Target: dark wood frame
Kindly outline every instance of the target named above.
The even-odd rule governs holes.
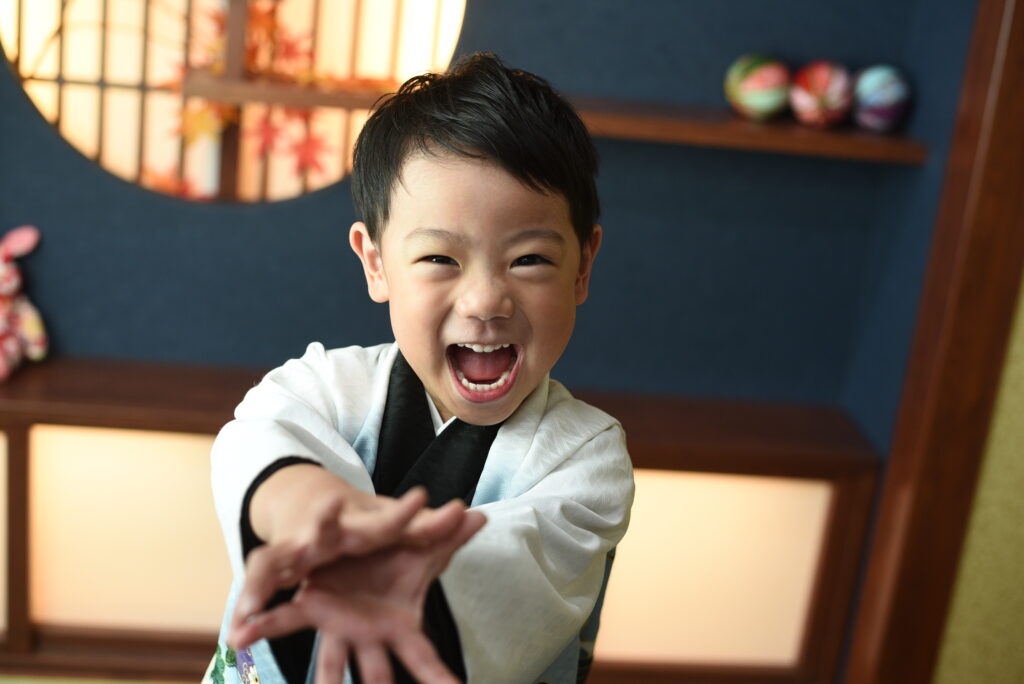
[[[657,666],[625,662],[597,662],[592,677],[593,682],[655,682],[746,681],[755,676],[760,681],[799,683],[825,681],[836,669],[871,507],[878,458],[859,431],[840,411],[828,407],[762,404],[583,392],[582,397],[616,415],[624,424],[635,466],[643,468],[806,478],[829,481],[834,490],[800,656],[791,668],[740,668],[718,665],[669,664]],[[0,671],[132,677],[194,678],[202,672],[212,652],[215,636],[58,627],[30,622],[28,602],[28,428],[36,423],[212,433],[230,418],[233,405],[260,376],[260,371],[59,358],[24,368],[9,383],[0,386],[0,429],[9,436],[9,517],[8,596],[19,598],[8,603],[8,631],[0,645]]]
[[[797,661],[791,666],[735,666],[722,664],[617,662],[596,661],[589,681],[593,684],[635,684],[727,682],[755,682],[797,684],[831,681],[836,671],[864,544],[875,487],[878,458],[861,433],[841,411],[829,407],[589,393],[580,393],[580,397],[618,417],[625,428],[631,456],[637,468],[790,477],[829,481],[834,489],[803,640]]]
[[[930,681],[937,660],[959,559],[1017,300],[1024,258],[1024,103],[1018,88],[1024,81],[1024,8],[1015,0],[980,0],[961,93],[961,99],[907,376],[865,580],[846,679],[849,684],[911,684]]]

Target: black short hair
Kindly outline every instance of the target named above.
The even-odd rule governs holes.
[[[587,129],[571,105],[543,79],[525,71],[509,68],[493,53],[475,53],[460,60],[444,73],[428,73],[409,79],[370,115],[355,144],[352,177],[352,198],[376,244],[389,217],[391,193],[409,154],[418,151],[428,154],[449,154],[492,161],[533,190],[560,193],[566,198],[573,227],[582,247],[589,239],[600,212],[596,186],[597,154]]]

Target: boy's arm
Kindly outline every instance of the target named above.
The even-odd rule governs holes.
[[[269,468],[285,458],[296,457],[322,466],[313,477],[321,479],[321,487],[358,491],[372,496],[373,486],[366,468],[350,443],[367,417],[374,380],[374,370],[379,361],[362,350],[330,355],[319,345],[310,345],[306,354],[269,373],[258,385],[250,390],[236,409],[235,418],[222,429],[213,446],[211,457],[214,500],[236,581],[245,575],[245,559],[241,532],[245,516],[244,504],[251,485]],[[259,498],[260,491],[280,478],[287,479],[298,464],[279,470],[257,488],[253,498]]]
[[[626,529],[633,496],[632,472],[621,429],[616,425],[592,437],[525,492],[478,508],[488,516],[488,525],[458,552],[441,578],[450,607],[458,625],[469,681],[506,682],[533,681],[570,644],[592,612],[604,578],[607,552],[617,545]]]

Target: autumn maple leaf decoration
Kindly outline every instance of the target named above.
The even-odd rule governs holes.
[[[296,164],[295,175],[301,175],[305,172],[323,173],[324,170],[319,157],[330,150],[321,137],[311,132],[298,140],[293,142],[289,151],[295,156]]]
[[[271,116],[267,113],[260,121],[251,132],[258,140],[259,145],[257,155],[261,157],[265,157],[270,152],[274,151],[277,140],[281,133],[281,127],[274,124]]]

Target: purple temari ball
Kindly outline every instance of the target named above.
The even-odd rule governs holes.
[[[855,102],[854,117],[857,124],[866,129],[883,132],[896,128],[902,121],[908,108],[910,97],[908,82],[896,68],[886,65],[876,65],[863,69],[856,77],[854,87]]]

